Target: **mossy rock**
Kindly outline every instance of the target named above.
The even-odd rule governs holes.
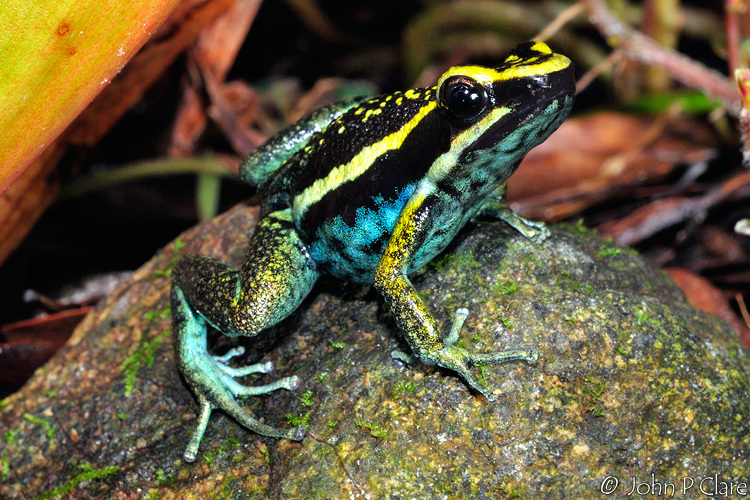
[[[601,490],[614,487],[618,497],[640,482],[674,483],[679,498],[705,498],[697,486],[702,479],[716,475],[729,486],[750,479],[750,355],[723,321],[693,309],[666,275],[629,250],[620,249],[579,226],[556,226],[543,246],[529,242],[502,223],[481,223],[468,227],[446,253],[413,277],[415,285],[447,330],[456,307],[468,307],[471,313],[462,333],[462,346],[477,351],[535,347],[541,356],[536,364],[516,362],[478,368],[479,375],[500,397],[490,403],[451,372],[430,366],[400,367],[392,364],[390,351],[407,348],[387,308],[371,289],[324,279],[294,315],[256,339],[214,340],[219,352],[236,342],[274,363],[276,371],[244,381],[255,385],[296,373],[304,381],[297,392],[281,391],[246,401],[247,409],[269,424],[281,426],[302,422],[310,431],[301,443],[255,436],[218,411],[213,414],[196,463],[186,464],[181,457],[196,420],[196,403],[177,372],[168,308],[169,268],[179,253],[201,252],[239,265],[258,211],[242,205],[181,237],[181,245],[170,244],[85,319],[68,344],[16,394],[0,402],[0,498],[158,498],[403,499],[602,498]],[[695,485],[683,494],[684,477]]]

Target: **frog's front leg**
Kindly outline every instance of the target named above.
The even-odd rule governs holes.
[[[243,353],[241,349],[233,349],[222,357],[210,355],[206,343],[206,327],[208,323],[227,336],[252,336],[283,319],[295,310],[313,286],[318,276],[315,263],[310,257],[286,210],[272,213],[260,221],[251,240],[246,258],[239,272],[209,257],[198,255],[187,255],[177,262],[172,271],[173,282],[171,295],[173,319],[179,367],[185,379],[201,404],[201,414],[196,428],[184,454],[185,461],[195,461],[199,444],[213,409],[222,409],[247,428],[261,435],[299,440],[304,436],[304,428],[278,429],[261,423],[245,411],[235,399],[239,396],[261,395],[281,388],[294,390],[299,384],[298,377],[288,377],[264,386],[247,387],[236,382],[234,378],[257,372],[268,373],[272,367],[270,362],[234,369],[225,364],[228,360]]]
[[[535,351],[517,350],[484,353],[473,353],[457,346],[460,330],[469,311],[463,308],[456,311],[456,318],[448,335],[443,339],[435,320],[407,277],[406,271],[412,258],[423,243],[429,231],[429,225],[439,200],[434,194],[423,194],[418,191],[409,201],[401,214],[375,272],[374,285],[383,296],[396,318],[414,355],[424,362],[441,366],[456,371],[474,388],[490,400],[496,399],[493,392],[481,384],[471,371],[471,366],[517,360],[536,361],[538,356]],[[403,353],[395,352],[393,357],[404,360]]]
[[[549,237],[550,232],[545,223],[538,221],[533,221],[525,218],[512,211],[508,206],[506,200],[507,182],[503,182],[500,186],[493,191],[492,194],[483,200],[480,206],[478,214],[502,220],[511,226],[528,239],[540,244]]]

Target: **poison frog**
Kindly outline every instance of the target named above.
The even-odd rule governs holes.
[[[569,114],[575,91],[573,63],[540,41],[517,45],[497,68],[469,65],[448,68],[435,86],[346,101],[319,109],[267,141],[240,163],[240,179],[258,188],[261,215],[240,270],[236,270],[206,255],[184,255],[172,269],[171,306],[179,368],[201,407],[199,419],[183,458],[193,462],[213,409],[220,409],[259,435],[302,440],[305,428],[282,429],[263,424],[238,405],[237,398],[299,387],[299,377],[289,376],[261,386],[243,386],[234,378],[271,371],[271,362],[232,368],[227,362],[244,351],[238,347],[221,356],[212,355],[207,348],[207,324],[226,336],[254,336],[293,313],[323,274],[374,286],[392,312],[412,354],[395,351],[392,357],[408,363],[417,360],[452,370],[489,400],[495,399],[492,390],[483,386],[472,372],[471,366],[515,360],[537,361],[534,350],[513,350],[484,353],[470,352],[456,345],[468,310],[460,308],[446,336],[407,277],[444,250],[467,221],[480,214],[501,219],[538,244],[550,234],[543,223],[529,221],[511,211],[505,202],[505,183],[529,150],[544,141]]]

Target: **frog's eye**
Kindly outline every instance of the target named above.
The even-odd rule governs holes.
[[[458,75],[451,77],[444,81],[439,90],[439,101],[440,107],[453,124],[460,127],[466,127],[477,121],[489,107],[491,103],[485,87],[475,80],[466,76]]]

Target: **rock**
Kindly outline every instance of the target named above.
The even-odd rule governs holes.
[[[722,320],[694,310],[667,276],[630,250],[617,248],[581,226],[554,226],[551,238],[539,247],[500,223],[480,223],[468,227],[446,253],[411,278],[447,330],[457,307],[469,307],[470,315],[461,334],[463,346],[476,351],[535,347],[541,354],[538,363],[513,362],[476,368],[486,384],[494,387],[499,397],[491,404],[452,373],[432,366],[398,367],[391,362],[390,351],[407,348],[387,308],[371,289],[324,279],[293,316],[255,339],[214,339],[219,353],[238,342],[256,354],[245,360],[272,359],[275,372],[244,380],[254,385],[297,373],[304,382],[296,392],[281,391],[245,402],[248,409],[267,423],[281,426],[304,423],[310,434],[300,443],[253,435],[220,412],[214,412],[196,462],[188,465],[181,458],[196,420],[197,405],[177,372],[168,306],[168,270],[180,253],[200,251],[239,265],[258,211],[241,205],[208,224],[192,230],[158,254],[84,320],[69,343],[18,392],[0,403],[0,498],[278,498],[291,499],[336,498],[405,499],[602,498],[602,491],[621,496],[635,487],[638,495],[705,498],[699,488],[741,496],[750,477],[750,355]]]

